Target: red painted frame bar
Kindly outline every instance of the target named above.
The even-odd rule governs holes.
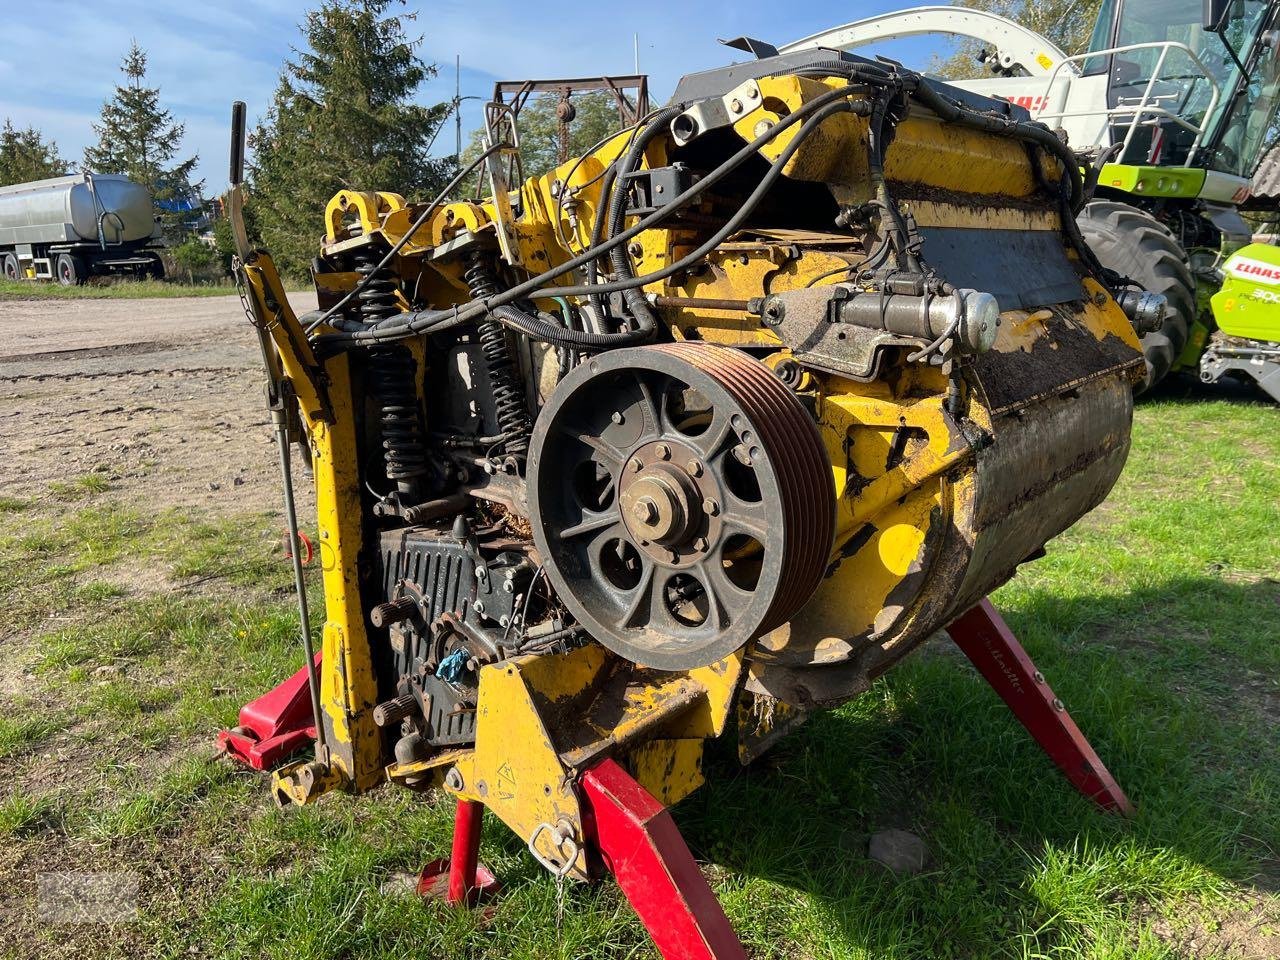
[[[472,904],[480,892],[477,877],[478,859],[484,808],[480,802],[459,799],[456,806],[455,825],[449,868],[447,902],[451,904]]]
[[[594,836],[587,838],[609,868],[665,960],[746,960],[745,953],[722,908],[686,846],[669,812],[613,760],[606,760],[584,773],[580,782],[584,804],[589,810]]]
[[[1128,816],[1133,814],[1133,806],[988,598],[984,600],[964,614],[947,628],[948,634],[1005,702],[1036,741],[1078,790],[1104,808]]]
[[[218,747],[236,760],[258,770],[267,769],[313,742],[316,736],[309,692],[307,671],[304,667],[272,690],[243,706],[239,713],[239,724],[236,728],[220,731],[217,740]],[[315,666],[320,669],[321,655],[318,651],[315,655]]]
[[[450,857],[435,860],[425,866],[420,873],[416,889],[418,894],[428,899],[441,900],[451,905],[473,907],[499,893],[500,885],[490,871],[478,861],[484,810],[480,802],[459,799],[456,804],[454,832]]]

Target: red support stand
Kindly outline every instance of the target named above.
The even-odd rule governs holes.
[[[686,846],[669,812],[613,760],[605,760],[584,774],[581,781],[583,802],[590,811],[595,834],[587,840],[597,849],[665,960],[746,960],[746,954],[714,894]]]
[[[428,898],[442,900],[451,905],[475,906],[480,901],[496,894],[500,888],[496,879],[489,870],[479,863],[478,858],[484,808],[480,802],[459,799],[457,803],[451,858],[434,860],[421,870],[417,886],[418,894]]]
[[[1128,816],[1133,814],[1132,805],[1002,618],[988,599],[984,599],[947,628],[949,635],[1011,709],[1017,718],[1078,790],[1104,808]]]
[[[610,870],[665,960],[746,960],[746,954],[723,910],[680,835],[668,811],[617,763],[608,758],[581,776],[580,791],[589,851]],[[1130,816],[1132,805],[990,602],[986,598],[947,628],[952,638],[1075,787],[1104,808]],[[270,692],[241,708],[239,727],[219,734],[218,744],[231,755],[257,769],[264,769],[314,739],[305,668]],[[484,808],[476,801],[458,800],[451,857],[430,862],[418,878],[417,893],[456,905],[473,906],[499,891],[498,881],[477,861]]]
[[[221,731],[217,739],[218,748],[228,753],[232,758],[258,770],[267,769],[314,741],[316,735],[308,686],[307,669],[303,668],[272,690],[242,707],[239,714],[239,725],[233,729]],[[321,654],[317,651],[314,662],[318,670],[321,663]]]

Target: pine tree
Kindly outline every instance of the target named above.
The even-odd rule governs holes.
[[[158,205],[189,200],[198,202],[203,182],[193,183],[192,178],[198,155],[176,162],[185,132],[185,124],[175,122],[170,111],[159,106],[159,87],[145,87],[147,56],[135,40],[120,67],[127,80],[116,88],[113,97],[102,105],[100,122],[92,125],[99,142],[84,149],[84,166],[92,172],[123,175],[150,188]],[[192,214],[161,209],[161,218],[171,230],[179,231],[180,223]]]
[[[264,240],[283,270],[300,274],[317,251],[324,207],[342,189],[391,191],[419,200],[437,192],[453,170],[453,158],[431,158],[429,149],[448,112],[448,105],[424,106],[412,101],[422,82],[435,75],[435,67],[424,63],[415,52],[422,41],[406,34],[411,15],[388,12],[395,0],[327,0],[299,26],[306,44],[286,63],[270,108],[251,136],[251,195]]]
[[[45,141],[39,130],[30,126],[23,130],[16,129],[10,120],[6,119],[0,133],[0,186],[30,182],[65,175],[68,171],[68,163],[59,155],[55,141]]]

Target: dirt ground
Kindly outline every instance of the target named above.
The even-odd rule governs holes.
[[[93,473],[104,474],[114,489],[160,508],[179,504],[246,511],[275,508],[279,499],[278,475],[256,339],[236,296],[225,297],[129,300],[0,301],[0,447],[6,463],[0,477],[0,495],[38,500],[52,487]],[[299,312],[314,308],[313,294],[293,294],[290,301]],[[310,501],[305,484],[298,484],[300,501]]]

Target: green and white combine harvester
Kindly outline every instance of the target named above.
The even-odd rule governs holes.
[[[915,35],[942,34],[979,42],[979,60],[994,75],[951,83],[1026,107],[1033,118],[1065,131],[1074,149],[1093,148],[1097,191],[1077,219],[1082,233],[1104,266],[1167,298],[1164,325],[1142,337],[1148,367],[1144,390],[1175,371],[1195,371],[1208,384],[1226,375],[1249,376],[1280,402],[1280,251],[1271,245],[1251,243],[1251,230],[1237,208],[1249,198],[1250,178],[1276,132],[1276,112],[1280,97],[1280,0],[1104,0],[1086,53],[1070,56],[1044,37],[996,14],[959,7],[921,7],[862,20],[789,44],[783,52],[810,47],[849,49]]]

